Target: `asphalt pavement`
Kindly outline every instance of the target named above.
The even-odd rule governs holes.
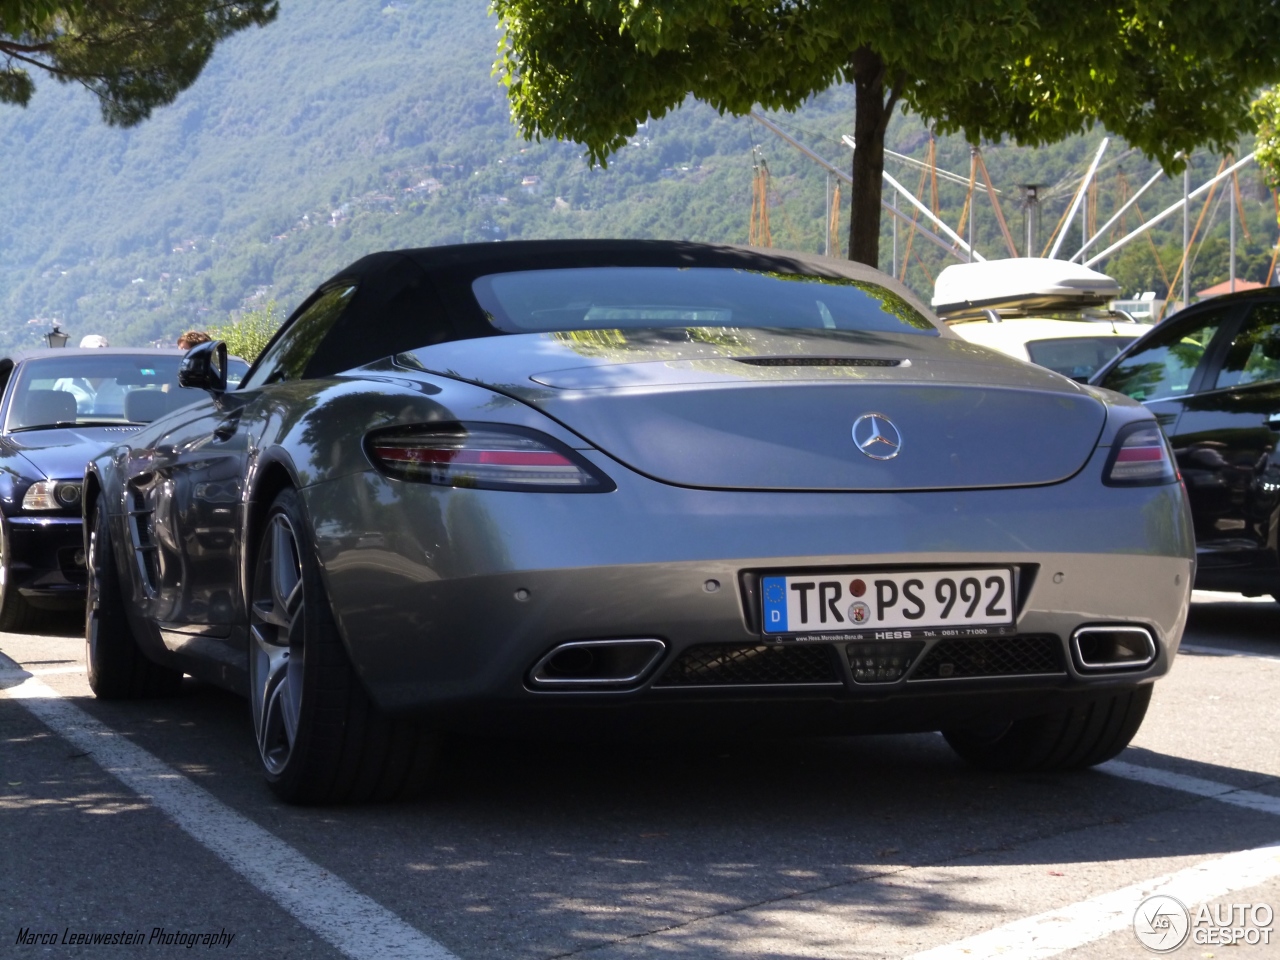
[[[78,935],[118,936],[108,955],[152,957],[190,949],[244,957],[583,958],[929,958],[1032,957],[1109,958],[1154,956],[1134,935],[1134,913],[1153,895],[1177,897],[1200,922],[1175,956],[1280,958],[1280,940],[1263,932],[1261,905],[1280,910],[1280,604],[1228,595],[1196,594],[1184,647],[1171,675],[1158,683],[1145,726],[1117,763],[1081,774],[996,776],[965,767],[937,735],[739,743],[590,744],[505,740],[454,740],[441,758],[436,788],[419,802],[305,810],[280,804],[260,781],[246,703],[189,679],[180,698],[113,704],[92,699],[83,670],[83,643],[72,620],[52,636],[0,635],[0,941],[12,956],[101,956],[101,945],[69,942]],[[1272,943],[1196,943],[1221,929]]]

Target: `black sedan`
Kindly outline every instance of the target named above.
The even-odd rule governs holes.
[[[85,464],[101,450],[136,432],[142,425],[205,395],[202,391],[179,388],[176,375],[183,355],[175,350],[98,349],[53,349],[16,353],[0,359],[0,611],[0,630],[32,629],[44,618],[44,612],[83,606],[86,581],[80,499]],[[246,367],[238,359],[233,365],[238,372]]]
[[[1280,289],[1270,288],[1217,297],[1190,307],[1153,329],[1099,371],[1090,381],[1140,401],[1155,413],[1172,443],[1193,513],[1198,562],[1195,584],[1198,588],[1280,597],[1280,378]]]

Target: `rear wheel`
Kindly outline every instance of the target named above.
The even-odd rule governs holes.
[[[1152,694],[1152,684],[1086,699],[1061,712],[995,724],[985,728],[969,727],[944,730],[943,735],[954,750],[966,761],[988,770],[1024,772],[1080,769],[1100,764],[1117,756],[1129,743],[1141,726]]]
[[[86,606],[86,659],[89,684],[96,696],[103,699],[130,699],[172,696],[179,691],[183,674],[177,670],[154,663],[142,654],[128,621],[105,508],[100,502],[94,506],[90,520],[87,565],[88,576]]]
[[[270,507],[256,558],[250,606],[250,663],[251,706],[261,760],[269,786],[284,800],[294,803],[332,803],[394,798],[420,790],[435,752],[435,739],[414,722],[386,716],[375,707],[353,669],[336,626],[322,582],[305,515],[295,490],[283,490]]]

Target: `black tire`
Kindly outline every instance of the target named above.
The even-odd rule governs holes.
[[[9,565],[10,561],[10,548],[8,524],[0,520],[0,631],[11,632],[33,632],[45,624],[49,618],[48,611],[37,608],[14,588],[10,587]]]
[[[375,706],[353,669],[333,617],[320,574],[308,522],[296,492],[287,488],[277,496],[266,516],[255,561],[249,609],[250,623],[249,652],[250,702],[261,761],[268,784],[281,799],[294,804],[322,804],[394,799],[418,793],[425,787],[437,740],[414,721],[386,716]]]
[[[950,746],[966,761],[988,770],[1018,772],[1074,770],[1097,765],[1113,758],[1126,748],[1142,724],[1152,693],[1152,684],[1085,699],[1062,712],[1012,721],[987,728],[963,728],[944,730],[943,734]]]
[[[137,699],[173,696],[179,692],[183,675],[181,671],[154,663],[143,654],[128,622],[106,513],[101,504],[95,504],[89,523],[89,539],[86,563],[88,575],[85,628],[87,673],[90,686],[96,696],[102,699]]]

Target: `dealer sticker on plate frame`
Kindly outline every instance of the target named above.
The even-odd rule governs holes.
[[[1006,567],[972,569],[922,570],[889,572],[832,571],[813,574],[765,576],[761,581],[763,624],[765,635],[814,635],[826,639],[879,639],[892,631],[892,637],[989,635],[1011,632],[1015,615],[1013,569]]]

